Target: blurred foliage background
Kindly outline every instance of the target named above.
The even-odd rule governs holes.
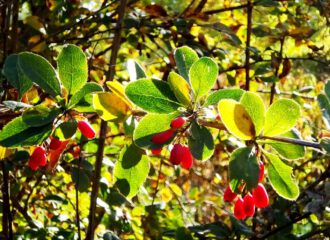
[[[72,43],[81,47],[88,56],[89,72],[89,81],[102,84],[108,79],[112,67],[116,70],[115,79],[124,83],[128,81],[127,60],[132,58],[143,66],[149,76],[166,80],[170,70],[174,68],[173,50],[183,45],[191,47],[201,56],[210,56],[216,60],[220,68],[216,89],[231,87],[245,88],[246,54],[250,56],[250,91],[259,92],[267,104],[272,96],[294,98],[303,108],[303,117],[299,122],[299,129],[304,139],[314,141],[328,133],[316,100],[330,74],[330,2],[326,0],[263,0],[246,1],[242,0],[129,0],[127,4],[121,30],[121,42],[113,42],[117,22],[119,1],[85,0],[8,0],[0,2],[1,13],[0,22],[1,26],[0,59],[1,67],[7,55],[14,52],[31,51],[40,54],[52,62],[63,44]],[[97,239],[325,239],[330,237],[330,209],[329,158],[310,148],[304,159],[289,162],[299,183],[301,194],[297,201],[291,202],[278,197],[266,183],[270,195],[271,205],[246,221],[237,221],[232,216],[232,204],[223,202],[223,192],[228,183],[227,172],[229,155],[240,143],[222,131],[215,131],[216,150],[210,161],[196,163],[191,171],[176,169],[166,163],[159,175],[160,158],[151,156],[151,169],[147,180],[136,197],[130,200],[125,199],[113,185],[113,167],[123,146],[131,142],[132,123],[140,118],[136,115],[133,120],[129,119],[125,123],[109,122],[96,213],[96,228]],[[74,160],[79,141],[72,141],[54,172],[31,172],[27,166],[28,152],[23,149],[17,151],[1,166],[10,170],[8,178],[10,188],[11,212],[15,239],[77,239],[77,228],[75,207],[76,199],[75,182],[79,171],[81,178],[78,189],[82,238],[88,224],[91,184],[94,172],[95,156],[98,148],[97,139],[82,144],[83,162],[80,170]],[[13,100],[17,100],[17,93],[2,80],[2,94]],[[115,66],[110,66],[110,57],[113,44],[121,44]],[[28,94],[29,103],[37,103],[40,99],[38,89],[34,88]],[[1,128],[16,114],[0,111]],[[88,117],[94,128],[99,129],[100,120],[96,114],[88,113]],[[248,5],[252,7],[251,31],[247,31]],[[250,44],[245,43],[249,34]],[[5,210],[0,208],[0,216]]]

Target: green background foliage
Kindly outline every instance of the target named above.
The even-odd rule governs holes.
[[[99,145],[102,106],[93,106],[93,94],[104,91],[116,95],[128,108],[119,119],[107,121],[104,151],[95,216],[95,235],[97,239],[323,239],[329,236],[329,165],[329,140],[323,137],[330,137],[330,83],[326,84],[330,74],[330,44],[329,19],[330,5],[328,1],[308,0],[286,1],[260,0],[252,1],[251,32],[248,28],[247,1],[204,0],[192,1],[157,0],[127,1],[121,28],[117,28],[117,11],[120,1],[72,0],[42,0],[32,1],[1,1],[0,82],[0,146],[17,147],[6,151],[0,147],[1,184],[6,178],[9,182],[11,212],[15,239],[79,239],[75,209],[79,208],[81,238],[86,238],[91,194]],[[223,202],[223,192],[227,186],[238,184],[233,179],[246,179],[250,188],[256,185],[255,178],[248,176],[245,167],[239,175],[236,169],[247,165],[252,175],[257,175],[257,160],[249,161],[238,152],[251,149],[249,140],[259,136],[286,137],[322,143],[323,149],[303,147],[270,139],[256,139],[263,149],[266,172],[263,182],[270,196],[270,206],[259,210],[255,217],[240,222],[233,217],[232,204]],[[191,171],[172,166],[168,161],[170,146],[153,144],[150,140],[154,134],[169,129],[171,120],[194,107],[202,121],[193,124],[191,137],[185,143],[191,147],[195,158],[208,161],[195,161]],[[27,163],[32,145],[41,144],[52,132],[53,111],[60,114],[70,109],[75,109],[54,123],[58,129],[52,134],[62,140],[72,137],[59,162],[51,169],[46,168],[36,172],[30,170]],[[229,101],[242,104],[250,116],[250,123],[254,128],[247,138],[235,133],[229,124],[236,115],[225,118],[228,108],[219,111],[222,120],[215,120],[220,105]],[[62,123],[83,112],[97,132],[97,139],[87,140],[76,129],[76,122]],[[195,62],[212,61],[210,72]],[[5,194],[1,191],[0,217],[7,212],[3,207]],[[163,146],[162,157],[152,155],[149,149],[158,149]],[[250,78],[250,93],[244,93],[247,71]],[[80,145],[82,152],[80,162],[73,151]],[[111,60],[115,44],[119,44],[117,59]],[[120,85],[107,83],[114,72],[114,78]],[[114,36],[118,29],[122,38],[119,42]],[[246,63],[247,50],[249,55],[249,72]],[[299,133],[287,132],[294,126]],[[0,239],[4,233],[3,224],[0,228]],[[170,83],[173,77],[181,80]],[[201,106],[209,106],[205,113]],[[250,35],[250,46],[245,44]],[[226,126],[233,135],[223,130]],[[211,128],[215,123],[218,129]],[[272,96],[274,104],[270,107]],[[41,114],[44,118],[36,120]]]

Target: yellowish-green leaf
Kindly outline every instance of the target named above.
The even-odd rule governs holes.
[[[265,118],[265,114],[266,112],[265,107],[263,101],[259,95],[255,93],[251,92],[245,92],[242,97],[240,102],[248,113],[251,118],[255,128],[255,134],[258,135],[262,130],[264,126]]]
[[[106,121],[120,120],[121,119],[125,117],[128,113],[130,109],[130,107],[119,97],[116,94],[107,92],[101,92],[103,93],[98,93],[93,96],[93,106],[96,111],[100,117]]]
[[[191,89],[189,85],[185,79],[181,76],[178,74],[174,72],[170,72],[168,79],[168,84],[169,82],[170,87],[174,93],[174,94],[179,101],[180,102],[186,106],[192,105],[191,104],[191,100],[190,95]]]
[[[251,118],[247,111],[245,109],[243,105],[231,99],[224,99],[219,102],[218,107],[219,112],[222,120],[228,131],[237,137],[241,139],[248,140],[252,139],[255,135],[255,128]]]
[[[290,130],[296,123],[296,122],[300,116],[300,107],[295,101],[288,99],[280,99],[271,105],[266,114],[265,122],[264,135],[267,136],[274,136],[279,135]]]
[[[125,92],[125,88],[120,82],[116,81],[111,81],[106,83],[110,90],[124,101],[127,105],[132,106],[132,105],[128,98],[126,97]]]

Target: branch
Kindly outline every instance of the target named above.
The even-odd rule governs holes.
[[[246,79],[245,84],[245,90],[247,90],[248,91],[250,87],[250,77],[249,73],[250,69],[250,44],[252,28],[252,15],[253,5],[251,1],[252,0],[248,0],[247,7],[247,33],[246,42],[245,57],[246,55],[245,64]]]
[[[283,137],[273,137],[263,136],[259,138],[262,139],[266,139],[273,140],[281,142],[289,143],[303,146],[310,147],[318,149],[322,149],[320,143],[315,142],[311,142],[298,139],[289,138]]]
[[[94,236],[95,226],[94,227],[95,213],[98,193],[101,175],[102,162],[103,158],[105,142],[106,137],[107,125],[106,121],[102,120],[100,128],[100,135],[98,143],[98,148],[96,160],[95,165],[95,172],[93,178],[93,183],[91,197],[91,201],[89,213],[89,223],[86,236],[86,240],[93,240]],[[115,71],[116,61],[121,42],[121,31],[123,19],[124,17],[127,0],[121,0],[119,5],[117,9],[118,9],[118,20],[117,25],[115,29],[111,55],[110,60],[110,65],[108,75],[109,73],[109,81],[113,81],[115,75]],[[106,84],[104,84],[104,87],[107,88]]]
[[[279,232],[304,219],[309,217],[312,213],[308,212],[300,216],[295,219],[294,219],[290,222],[285,224],[285,225],[280,226],[277,228],[271,231],[264,235],[260,238],[257,239],[267,239],[271,236],[274,235]]]

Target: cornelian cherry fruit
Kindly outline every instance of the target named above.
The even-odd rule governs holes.
[[[82,134],[83,135],[87,138],[90,139],[94,138],[96,134],[95,131],[90,124],[86,121],[82,121],[84,120],[80,121],[79,121],[77,126],[79,130]]]
[[[33,170],[35,171],[36,170],[40,167],[38,166],[45,166],[47,162],[47,158],[45,154],[45,149],[43,147],[37,146],[34,150],[31,156],[30,155],[29,163],[29,167]]]
[[[153,149],[152,151],[151,149],[151,153],[155,155],[157,155],[161,153],[162,149]]]
[[[263,184],[259,183],[257,187],[254,189],[252,193],[254,201],[256,207],[260,208],[264,208],[268,206],[269,202],[269,200],[267,192]]]
[[[244,211],[246,216],[250,217],[254,215],[255,211],[255,205],[254,200],[251,194],[249,193],[245,195],[243,199],[243,205]]]
[[[173,130],[169,129],[169,130],[164,131],[153,136],[151,140],[153,143],[158,144],[162,144],[166,142],[171,139],[174,133]]]
[[[258,181],[259,183],[262,182],[264,175],[264,164],[261,160],[259,163],[259,180]]]
[[[231,190],[230,186],[228,185],[224,193],[224,201],[229,202],[231,202],[236,198],[237,194]]]
[[[193,166],[193,159],[190,149],[186,146],[182,146],[181,150],[181,154],[182,156],[180,164],[181,166],[182,167],[188,170]]]
[[[183,117],[179,117],[171,121],[171,125],[170,123],[171,128],[175,130],[182,127],[186,122],[186,121]]]
[[[235,203],[234,208],[234,216],[239,220],[241,220],[245,218],[246,216],[244,209],[244,202],[242,198],[240,196]]]
[[[49,145],[49,149],[54,150],[58,149],[61,145],[61,141],[60,140],[56,138],[52,138],[50,143]]]
[[[182,145],[180,144],[175,144],[172,149],[170,153],[170,161],[173,165],[177,165],[180,164],[180,163],[182,159]]]

